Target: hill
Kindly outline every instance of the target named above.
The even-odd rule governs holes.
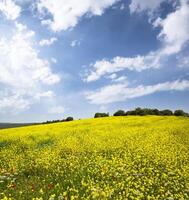
[[[0,129],[13,128],[18,127],[29,126],[33,125],[33,123],[0,123]]]
[[[59,123],[18,128],[0,130],[0,199],[39,199],[110,199],[189,199],[189,118],[182,117],[142,116],[128,116],[126,117],[110,117],[106,118],[82,120],[65,123]]]

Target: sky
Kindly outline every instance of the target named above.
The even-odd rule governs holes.
[[[93,117],[95,112],[108,112],[112,114],[118,109],[129,110],[138,107],[145,107],[163,109],[182,109],[189,113],[189,0],[183,0],[64,0],[0,0],[0,122],[38,122],[56,119],[62,119],[68,116],[72,116],[76,119]]]

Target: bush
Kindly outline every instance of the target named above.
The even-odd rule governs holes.
[[[167,109],[160,111],[158,109],[142,108],[139,107],[134,110],[131,110],[126,112],[125,115],[137,115],[141,116],[150,115],[158,115],[169,116],[173,115],[173,112],[172,111]]]
[[[160,115],[160,111],[157,109],[153,109],[151,110],[153,115]]]
[[[114,116],[125,116],[126,112],[125,114],[125,111],[121,110],[119,110],[112,115]]]
[[[75,119],[72,117],[68,117],[67,116],[66,121],[73,121]]]
[[[138,115],[143,116],[147,114],[145,111],[145,109],[142,109],[139,107],[134,110],[136,111],[134,111],[136,115]]]
[[[129,111],[127,111],[125,115],[136,115],[136,112],[133,110]]]
[[[187,113],[182,110],[175,110],[174,115],[177,116],[188,116],[188,113]]]
[[[141,113],[143,113],[139,115],[159,115],[160,113],[161,112],[157,109],[153,109],[145,108],[143,109],[141,109]]]
[[[173,115],[173,112],[171,110],[167,109],[160,111],[160,115],[165,116],[169,116]]]
[[[95,113],[95,114],[94,118],[107,117],[109,117],[109,113]]]

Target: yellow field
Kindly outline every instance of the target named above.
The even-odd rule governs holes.
[[[189,199],[189,118],[149,116],[141,117],[129,116],[131,117],[114,117],[84,120],[46,125],[41,125],[21,128],[9,129],[0,131],[0,199],[30,200],[33,199],[43,200],[64,199],[153,199],[165,199],[169,200],[184,199]]]

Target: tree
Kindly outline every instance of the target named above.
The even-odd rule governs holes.
[[[68,117],[67,116],[66,121],[73,121],[75,119],[72,117]]]
[[[187,113],[182,110],[175,110],[174,115],[177,116],[188,116],[188,113]]]
[[[144,109],[142,109],[139,107],[134,110],[136,111],[134,111],[136,115],[138,115],[143,116],[147,114],[145,112]]]
[[[157,109],[143,108],[145,109],[142,109],[144,113],[144,115],[159,115],[160,113],[161,112]]]
[[[171,110],[167,109],[160,111],[160,115],[165,116],[169,116],[173,115],[173,112]]]
[[[153,109],[151,110],[153,115],[160,115],[160,111],[157,109]]]
[[[121,110],[119,110],[112,115],[114,116],[125,116],[126,112],[125,114],[125,111]]]
[[[107,117],[109,117],[109,113],[95,113],[95,114],[94,118]]]
[[[129,111],[127,111],[125,115],[136,115],[136,112],[133,110]]]

